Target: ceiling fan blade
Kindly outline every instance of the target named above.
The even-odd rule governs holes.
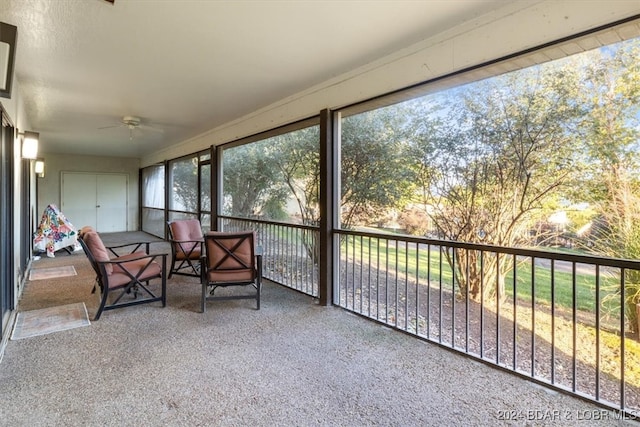
[[[138,126],[139,129],[143,131],[149,131],[159,133],[164,133],[164,129],[148,125],[147,125],[142,124]]]
[[[112,128],[116,128],[124,126],[125,125],[122,124],[118,125],[113,125],[101,127],[96,128],[99,130]]]

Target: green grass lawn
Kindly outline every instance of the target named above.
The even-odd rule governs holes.
[[[514,269],[516,274],[515,288],[518,299],[525,303],[530,303],[535,292],[535,304],[545,304],[550,306],[552,301],[552,287],[554,291],[553,299],[557,308],[574,309],[574,294],[576,310],[594,312],[596,305],[596,278],[594,273],[577,271],[574,284],[572,272],[557,263],[552,279],[550,266],[540,265],[532,266],[530,258],[520,258],[514,263],[511,255],[503,255],[507,259],[508,269],[505,278],[505,289],[508,298],[513,298],[514,282]],[[438,286],[442,285],[443,289],[451,290],[453,286],[452,271],[445,255],[445,248],[433,247],[429,250],[421,247],[418,251],[413,244],[408,248],[400,241],[399,248],[395,248],[395,241],[384,239],[355,236],[346,236],[341,243],[342,256],[347,255],[381,270],[396,271],[401,275],[405,275],[424,284],[429,282]],[[604,297],[612,292],[618,282],[617,278],[601,273],[600,294],[600,303]],[[606,299],[602,308],[616,312],[620,303]],[[532,278],[532,267],[535,273]]]

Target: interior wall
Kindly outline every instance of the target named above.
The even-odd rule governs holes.
[[[40,157],[44,158],[45,164],[45,176],[37,179],[37,217],[38,221],[47,205],[54,204],[61,208],[61,184],[62,172],[118,173],[123,173],[129,175],[127,227],[127,231],[135,231],[139,229],[138,213],[139,207],[139,173],[140,161],[136,158],[107,157],[49,154],[44,153]],[[80,224],[73,224],[73,218],[68,218],[75,227],[83,226]]]
[[[14,197],[11,201],[14,221],[13,226],[14,241],[13,266],[20,266],[22,261],[20,259],[21,247],[21,231],[24,224],[29,222],[29,218],[22,218],[21,205],[21,195],[23,190],[22,175],[21,142],[18,137],[14,142],[14,158],[12,159],[14,170]],[[30,129],[30,125],[26,117],[24,104],[24,100],[21,96],[20,85],[14,73],[13,77],[11,98],[0,98],[0,102],[16,129],[20,132]],[[17,267],[14,272],[14,306],[17,306],[22,290],[21,286],[23,278],[20,275],[21,273]],[[31,204],[29,209],[35,209],[35,190],[32,186],[31,191]]]
[[[637,1],[617,0],[583,2],[549,0],[538,2],[505,2],[505,6],[494,12],[464,23],[447,31],[384,57],[365,66],[287,98],[227,124],[143,158],[141,165],[146,166],[199,151],[213,145],[218,145],[316,115],[325,108],[335,109],[426,81],[566,37],[640,13],[640,8]]]

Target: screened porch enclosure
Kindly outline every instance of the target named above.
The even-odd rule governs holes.
[[[321,305],[335,305],[384,325],[548,386],[633,416],[640,410],[639,335],[640,251],[636,250],[640,227],[632,220],[640,214],[639,150],[640,136],[640,96],[633,83],[640,74],[640,42],[636,24],[591,34],[476,67],[411,88],[333,111],[323,110],[316,117],[142,169],[142,230],[165,238],[167,220],[198,218],[205,230],[255,230],[264,255],[263,277],[316,298]]]

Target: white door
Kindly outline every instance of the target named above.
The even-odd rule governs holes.
[[[97,174],[62,172],[62,203],[61,210],[70,222],[78,229],[84,226],[91,226],[99,232],[118,232],[127,230],[128,175],[118,174]]]
[[[97,213],[96,230],[100,232],[118,232],[127,230],[127,175],[103,175],[98,177],[96,189],[97,199],[96,209]]]
[[[96,228],[97,224],[96,219],[96,207],[97,203],[96,186],[96,179],[95,175],[76,173],[63,173],[61,189],[62,189],[62,202],[61,211],[77,230],[84,226],[90,226]]]

